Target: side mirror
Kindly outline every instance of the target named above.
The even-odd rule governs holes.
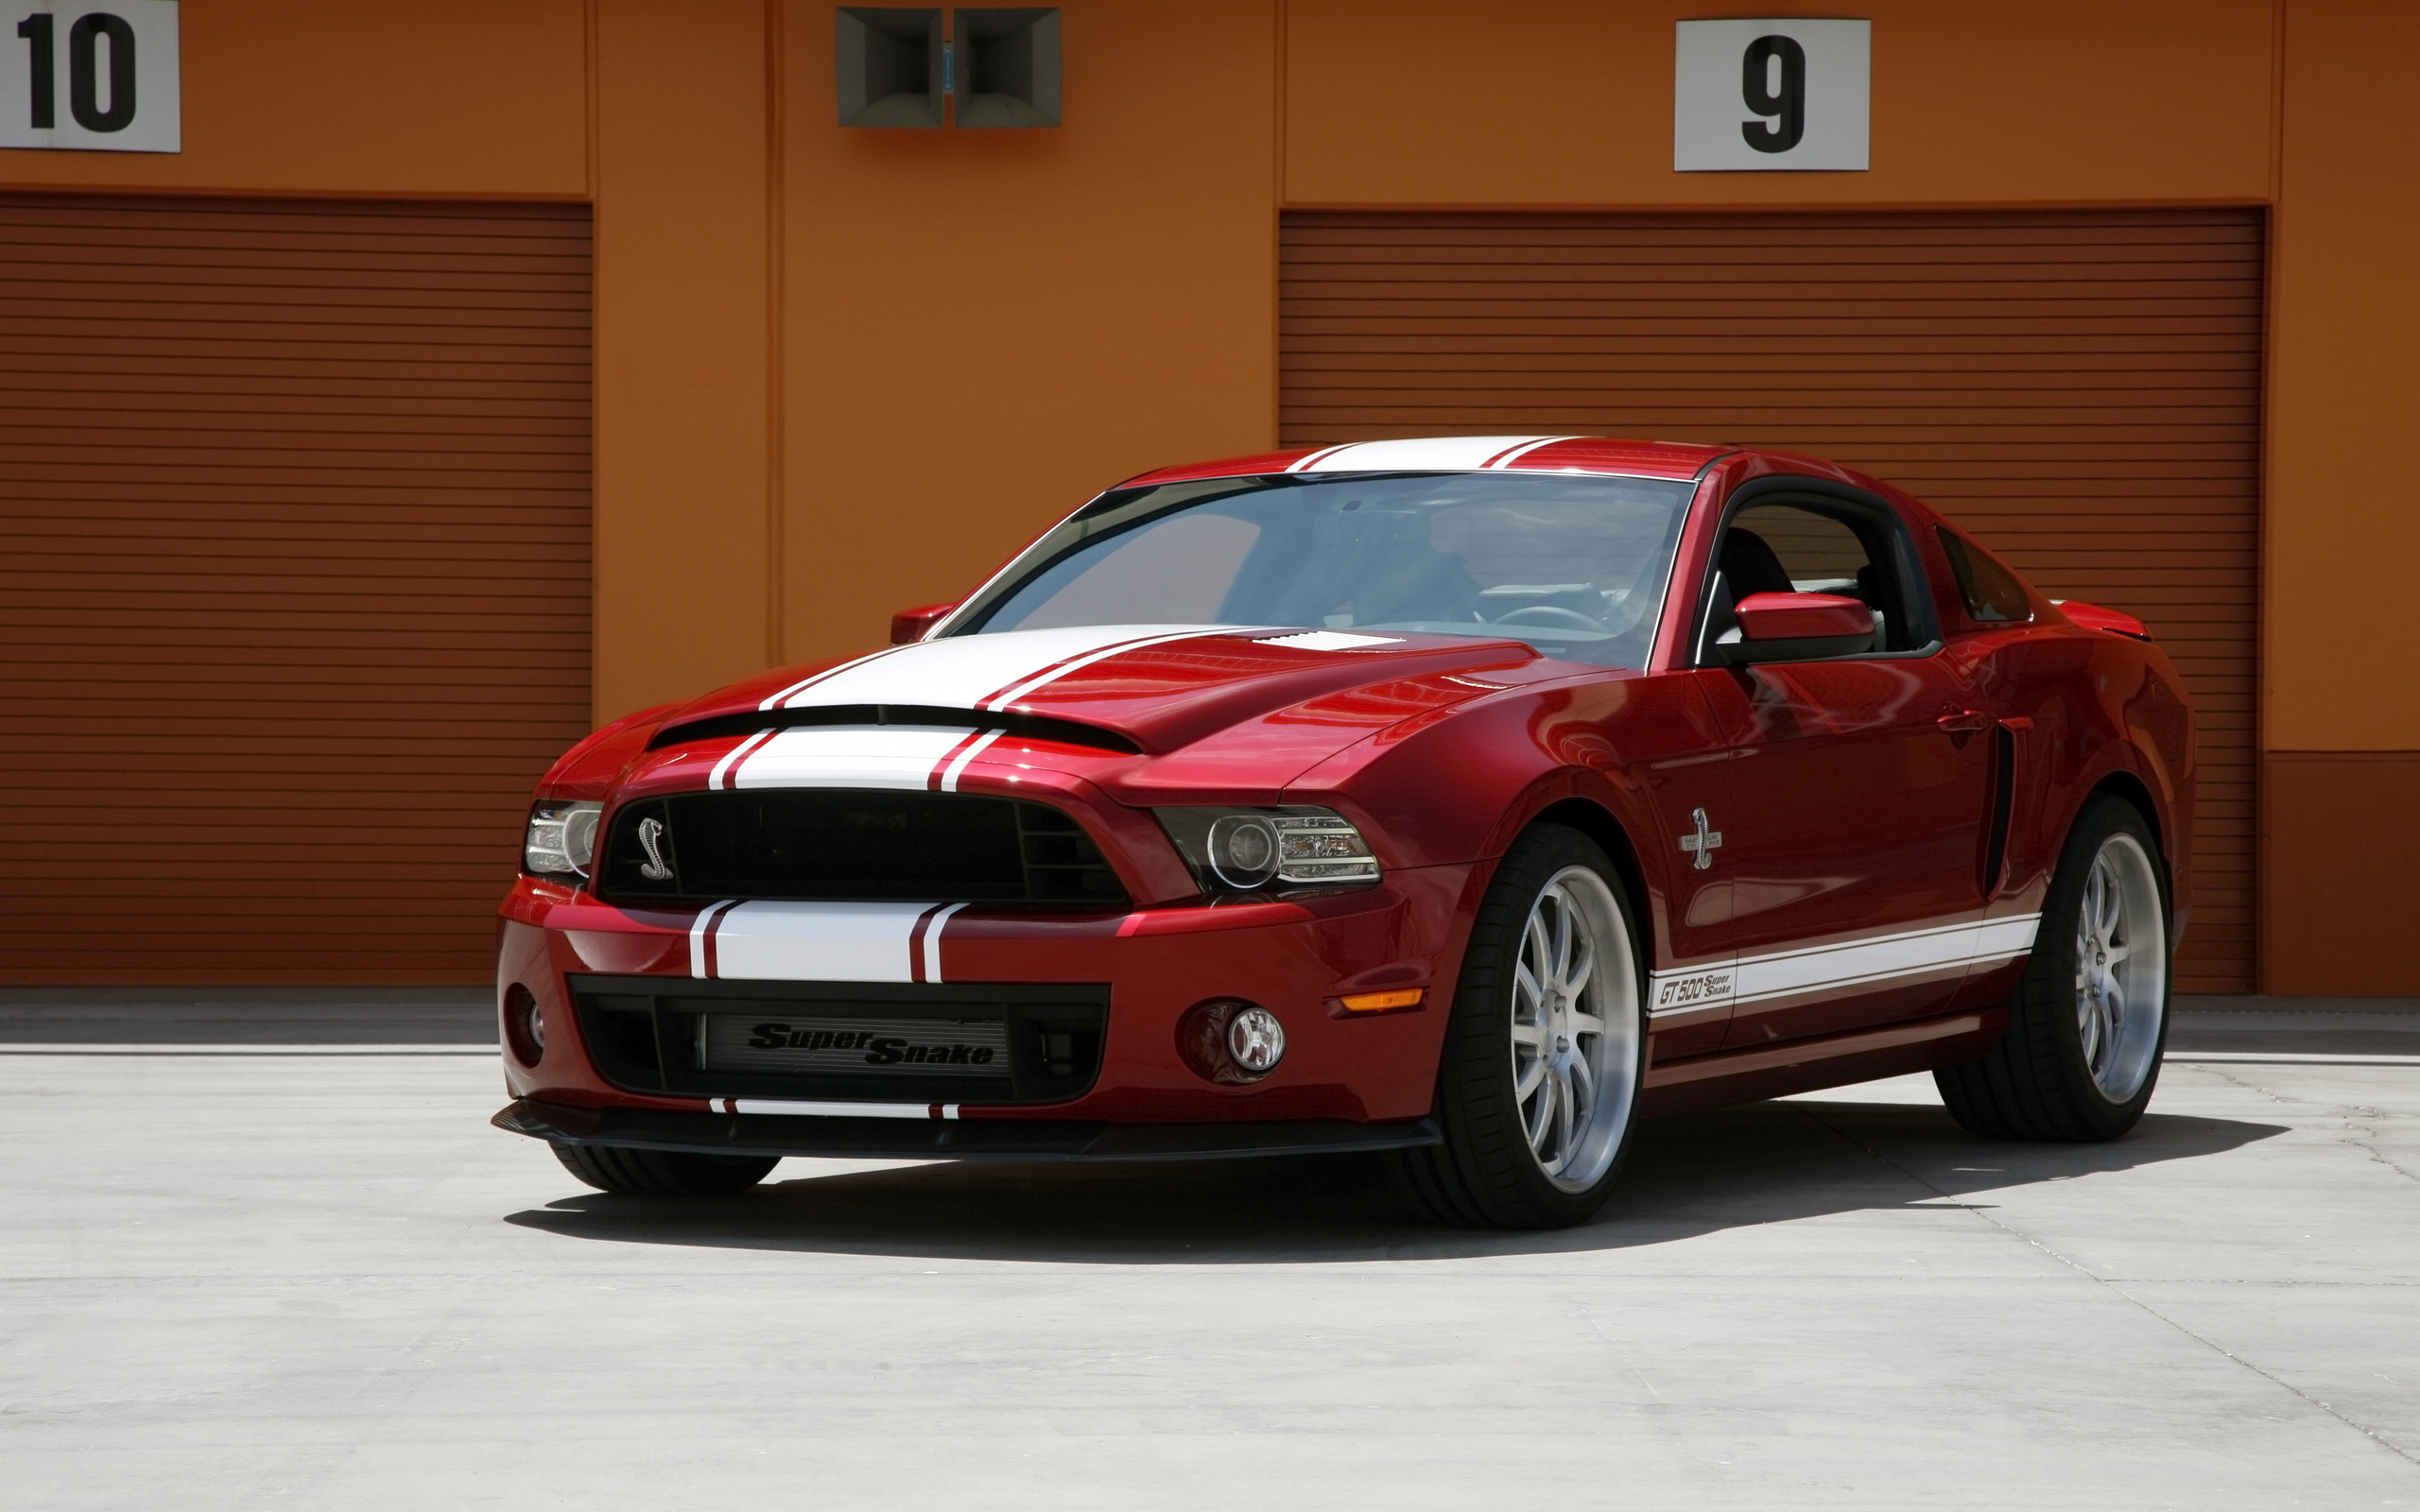
[[[919,642],[944,617],[958,607],[956,601],[918,607],[899,611],[890,618],[890,644],[896,645]]]
[[[1862,602],[1843,595],[1798,593],[1759,593],[1741,599],[1735,608],[1739,627],[1736,639],[1725,635],[1714,648],[1731,665],[1826,659],[1871,651],[1876,628],[1874,612]]]

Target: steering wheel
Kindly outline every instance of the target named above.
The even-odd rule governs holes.
[[[1557,605],[1534,604],[1512,610],[1492,622],[1502,626],[1518,623],[1558,624],[1594,633],[1605,633],[1606,627],[1602,623],[1576,610]]]

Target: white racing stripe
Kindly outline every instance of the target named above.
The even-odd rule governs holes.
[[[1529,435],[1525,436],[1482,436],[1396,439],[1347,444],[1312,454],[1287,467],[1288,472],[1478,471],[1493,464],[1499,467],[1519,455],[1567,437]]]
[[[921,962],[910,946],[919,919],[939,905],[928,902],[847,902],[753,901],[730,908],[714,930],[715,975],[720,979],[886,982],[904,983],[914,981]],[[938,958],[939,920],[927,932],[926,950]]]
[[[1976,965],[1999,961],[2030,954],[2036,938],[2040,915],[1989,920],[1979,927],[1972,959]]]
[[[717,762],[710,773],[707,785],[710,790],[725,788],[726,777],[731,768],[776,733],[773,730],[763,730],[755,732],[745,739],[730,752]]]
[[[960,778],[970,764],[1000,737],[1005,731],[995,730],[985,732],[968,744],[955,757],[950,759],[940,774],[939,790],[945,792],[956,792]]]
[[[856,658],[834,667],[813,674],[787,686],[761,701],[757,707],[761,710],[769,710],[781,706],[786,699],[817,683],[891,654],[903,648],[892,646]]]
[[[951,638],[892,648],[796,684],[765,702],[791,708],[879,704],[999,711],[1064,677],[1129,650],[1253,627],[1128,625],[1082,627]],[[752,735],[716,764],[709,776],[710,788],[869,787],[955,790],[965,769],[1002,733],[989,730],[967,746],[968,730],[905,726],[836,726],[797,729]]]
[[[1361,650],[1374,645],[1402,644],[1404,638],[1397,636],[1381,636],[1334,630],[1318,630],[1255,639],[1255,644],[1281,645],[1303,649],[1328,651]]]
[[[1544,447],[1562,441],[1584,438],[1574,436],[1553,436],[1540,438],[1516,447],[1499,455],[1485,465],[1490,470],[1506,470],[1526,455]]]
[[[713,973],[708,942],[716,922],[722,914],[735,905],[736,900],[727,900],[714,904],[697,914],[688,936],[692,977],[701,979],[710,978]]]
[[[1071,669],[1061,665],[1146,642],[1223,632],[1233,627],[1163,624],[1076,627],[961,636],[917,643],[851,663],[776,696],[780,706],[792,708],[852,704],[890,704],[978,709],[1001,690],[1038,685]]]
[[[944,925],[951,917],[969,905],[964,902],[954,902],[933,916],[925,926],[921,942],[923,979],[927,984],[938,984],[943,981],[942,968],[941,942]]]
[[[743,1114],[787,1116],[847,1117],[927,1121],[935,1118],[937,1105],[925,1103],[891,1103],[716,1098],[708,1100],[720,1111]]]
[[[1063,661],[986,700],[982,707],[992,710],[1005,709],[1046,685],[1092,664],[1127,652],[1163,644],[1195,638],[1206,631],[1199,627],[1187,627],[1171,632],[1156,632],[1122,641]],[[1244,627],[1212,627],[1214,630],[1241,630]]]
[[[1851,942],[1815,946],[1739,959],[1736,1003],[1743,1004],[1819,990],[1842,989],[1896,977],[1967,966],[1973,958],[1979,922],[1970,920]]]
[[[859,727],[807,727],[781,730],[752,752],[744,747],[724,760],[732,764],[728,782],[709,784],[745,789],[823,787],[926,789],[935,771],[968,737],[967,730],[899,726]]]
[[[2031,952],[2039,924],[2039,915],[1936,924],[1887,936],[1740,957],[1734,962],[1703,962],[1650,975],[1650,1017],[1820,993],[1843,993],[1893,980],[2001,962]]]

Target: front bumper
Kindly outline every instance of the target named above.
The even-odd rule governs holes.
[[[523,1097],[491,1120],[499,1128],[553,1143],[699,1153],[791,1157],[1156,1160],[1405,1149],[1436,1144],[1441,1137],[1432,1119],[1370,1125],[1333,1120],[1126,1125],[1073,1120],[915,1120],[580,1108]]]
[[[1063,1125],[1011,1153],[1079,1154],[1095,1146],[1100,1129],[1230,1124],[1362,1127],[1413,1124],[1429,1114],[1451,989],[1481,867],[1402,868],[1377,887],[1309,902],[1073,915],[976,905],[885,921],[865,908],[820,923],[814,908],[726,913],[620,908],[548,885],[524,882],[506,902],[497,989],[526,986],[540,1001],[546,1047],[535,1066],[504,1057],[508,1091],[517,1099],[562,1108],[731,1117],[730,1097],[880,1098],[877,1090],[792,1092],[680,1071],[685,1054],[667,1042],[656,1080],[631,1074],[614,1043],[585,1041],[591,1029],[574,997],[605,991],[648,993],[688,1008],[718,999],[887,999],[903,1005],[961,992],[1011,1004],[1046,987],[1049,1001],[1077,992],[1104,1007],[1096,1074],[1055,1091],[1023,1074],[994,1097],[904,1084],[892,1096],[901,1101],[949,1100],[959,1127],[992,1123]],[[1276,1012],[1287,1032],[1287,1056],[1271,1075],[1250,1085],[1213,1084],[1188,1069],[1177,1046],[1177,1022],[1193,1004],[1224,998],[1250,1000]],[[1427,1001],[1414,1012],[1346,1015],[1337,1001],[1346,994],[1409,987],[1426,988]],[[1248,1148],[1339,1148],[1327,1134],[1253,1135]],[[925,1130],[925,1154],[977,1148],[984,1136]],[[899,1150],[907,1133],[892,1125],[862,1149]],[[900,936],[868,947],[865,936],[878,925]],[[657,1023],[695,1023],[658,1012]],[[1374,1147],[1400,1147],[1399,1132]]]

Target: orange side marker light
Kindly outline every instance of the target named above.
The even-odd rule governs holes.
[[[1346,995],[1336,1001],[1348,1013],[1367,1013],[1404,1009],[1420,1005],[1425,996],[1425,988],[1407,988]]]

